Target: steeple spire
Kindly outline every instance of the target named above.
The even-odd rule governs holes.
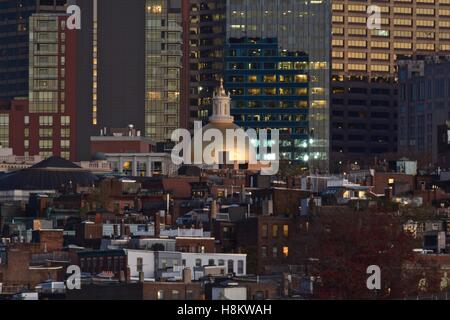
[[[227,96],[227,95],[224,88],[224,81],[222,77],[220,80],[220,85],[216,90],[216,95],[221,96]]]
[[[230,110],[231,98],[226,92],[224,88],[224,82],[222,77],[220,80],[220,86],[215,90],[213,98],[213,113],[209,120],[212,122],[224,122],[229,123],[234,121],[234,118],[230,114]]]

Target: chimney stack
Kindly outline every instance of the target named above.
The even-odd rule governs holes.
[[[154,222],[154,235],[155,237],[159,237],[160,235],[160,227],[161,229],[160,222],[160,212],[156,212],[158,213],[155,213]]]
[[[217,217],[217,200],[214,199],[211,204],[210,214],[211,216],[211,221],[216,219]]]
[[[183,282],[186,284],[188,284],[192,282],[192,276],[191,269],[189,268],[184,268],[183,271]]]

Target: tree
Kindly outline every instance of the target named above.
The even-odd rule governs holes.
[[[293,258],[299,265],[308,260],[316,261],[309,270],[310,274],[321,280],[321,286],[316,285],[314,291],[315,298],[324,299],[357,299],[398,298],[403,297],[405,287],[408,287],[401,279],[404,262],[413,261],[414,238],[409,234],[405,233],[402,220],[398,216],[387,212],[371,211],[356,211],[349,208],[341,209],[331,212],[318,212],[306,223],[307,227],[295,233],[291,248],[295,248]],[[381,290],[368,290],[366,283],[369,276],[366,269],[373,264],[381,268]]]

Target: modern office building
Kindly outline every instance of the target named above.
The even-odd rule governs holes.
[[[330,65],[330,11],[330,2],[325,0],[313,1],[257,0],[227,0],[227,16],[225,85],[232,95],[232,113],[235,117],[237,124],[246,128],[265,129],[278,129],[280,133],[280,158],[300,163],[311,169],[328,170],[329,152],[329,97]]]
[[[188,128],[193,129],[193,123],[197,120],[202,120],[205,124],[212,113],[212,98],[215,88],[219,86],[219,82],[224,68],[224,51],[226,30],[225,14],[226,16],[226,0],[189,0],[188,16],[188,25],[185,34],[185,50],[188,55],[186,67],[188,70],[188,77],[187,79],[189,96],[187,102],[189,106],[186,118]]]
[[[399,141],[398,146],[400,155],[413,156],[426,164],[430,163],[440,165],[448,163],[448,144],[447,129],[443,135],[440,131],[442,127],[447,127],[447,123],[450,119],[450,56],[439,56],[435,55],[423,59],[403,60],[399,61],[399,114],[398,118],[399,134]],[[441,145],[445,146],[444,150],[440,150]]]
[[[280,52],[277,38],[252,39],[242,38],[240,39],[231,39],[227,47],[225,77],[228,81],[227,85],[234,100],[233,109],[236,123],[247,128],[276,128],[280,130],[280,159],[285,160],[308,161],[309,157],[308,145],[310,136],[308,119],[309,111],[309,99],[308,92],[309,86],[307,73],[308,57],[304,52],[291,52],[284,54]]]
[[[145,90],[146,94],[145,109],[145,135],[158,142],[170,140],[172,132],[180,127],[181,98],[180,94],[181,86],[183,59],[182,45],[183,43],[183,35],[182,12],[181,1],[167,0],[146,0],[146,50],[145,55],[146,63],[145,68],[146,72],[145,77],[146,86]]]
[[[145,43],[146,29],[145,25],[146,11],[146,0],[125,1],[117,0],[68,0],[68,4],[77,4],[81,10],[81,30],[77,30],[78,37],[77,54],[80,58],[77,64],[77,89],[76,102],[78,135],[77,152],[79,160],[89,160],[91,156],[89,148],[90,137],[99,135],[101,130],[105,128],[122,128],[132,124],[138,130],[145,133],[145,91],[146,85],[145,78],[146,72]]]
[[[359,162],[372,163],[376,157],[386,153],[397,152],[397,127],[398,119],[396,62],[397,58],[432,54],[436,52],[450,52],[450,0],[392,0],[384,1],[332,0],[332,59],[333,63],[331,117],[331,147],[333,163]],[[380,26],[370,25],[372,29],[367,26],[368,16],[367,9],[373,4],[381,15]]]
[[[0,0],[0,99],[11,99],[15,97],[27,97],[28,93],[28,64],[29,54],[28,50],[29,42],[29,17],[35,13],[42,13],[63,12],[66,0]]]

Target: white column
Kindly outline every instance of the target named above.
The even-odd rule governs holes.
[[[164,158],[161,158],[161,174],[163,175],[167,174],[165,172],[166,168]]]
[[[132,176],[136,176],[135,177],[138,175],[137,172],[137,158],[138,157],[134,156],[132,162],[133,160],[132,165]]]
[[[146,176],[148,177],[152,177],[152,162],[150,157],[148,155],[146,165]]]
[[[119,156],[119,173],[121,173],[122,175],[123,171],[123,160],[121,156]]]

